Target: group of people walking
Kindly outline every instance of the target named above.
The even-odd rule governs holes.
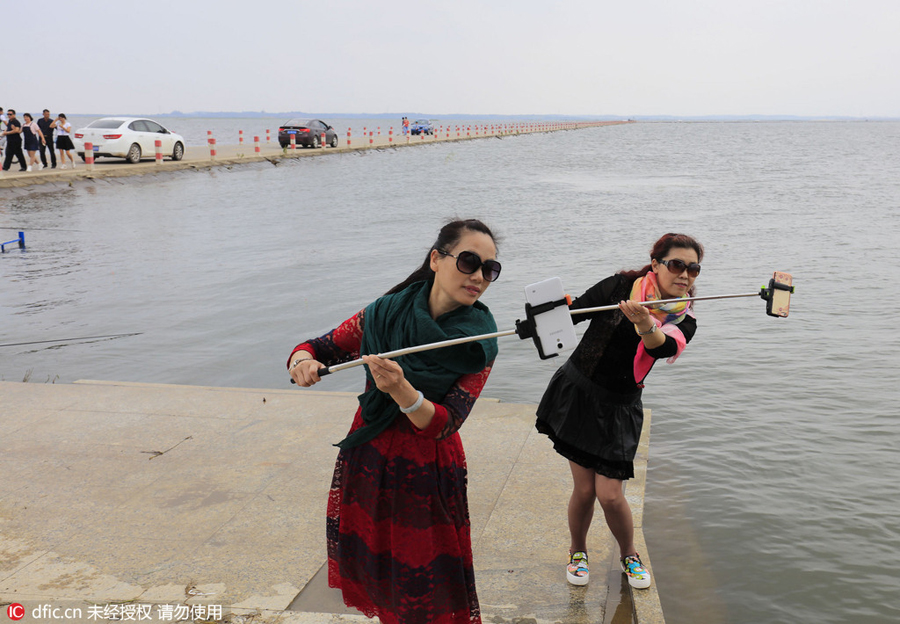
[[[71,138],[72,128],[65,115],[61,113],[52,119],[49,109],[44,109],[41,117],[35,121],[31,113],[23,113],[21,122],[14,108],[5,111],[0,106],[0,154],[3,160],[2,171],[8,171],[11,167],[14,159],[18,161],[20,171],[29,172],[47,167],[57,168],[57,158],[53,143],[59,152],[59,163],[62,169],[66,169],[66,159],[70,162],[70,167],[75,168],[75,161],[73,155],[74,145]],[[51,160],[48,165],[47,151]]]
[[[494,319],[480,298],[501,272],[494,234],[482,221],[471,219],[447,222],[430,248],[422,265],[405,280],[332,331],[296,345],[286,362],[289,374],[298,385],[308,387],[320,382],[319,369],[361,357],[366,365],[365,390],[347,436],[340,444],[327,506],[328,585],[341,590],[345,603],[386,624],[477,624],[482,621],[475,583],[467,494],[466,459],[458,432],[482,391],[498,353],[496,337],[387,359],[373,354],[497,331]],[[633,463],[644,417],[641,396],[647,374],[658,358],[676,359],[697,329],[690,299],[693,291],[704,248],[688,235],[668,233],[652,246],[646,266],[602,279],[571,304],[574,310],[617,304],[615,311],[578,314],[577,319],[591,322],[572,355],[551,379],[536,413],[536,429],[547,436],[571,470],[573,487],[566,515],[571,538],[564,576],[574,586],[589,583],[587,536],[597,500],[619,548],[622,568],[633,588],[647,588],[652,582],[635,546],[632,514],[623,490],[624,481],[634,476]],[[671,300],[648,307],[640,302]]]

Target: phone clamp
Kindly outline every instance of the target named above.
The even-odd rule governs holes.
[[[761,287],[759,294],[760,297],[767,302],[767,314],[771,316],[781,316],[772,312],[771,309],[775,291],[780,290],[786,291],[792,294],[795,292],[794,286],[782,283],[773,278],[769,280],[768,286]]]
[[[541,340],[536,331],[535,318],[541,314],[551,311],[558,307],[571,305],[571,297],[567,294],[565,298],[532,306],[529,302],[525,304],[526,321],[516,319],[516,328],[515,332],[522,340],[532,338],[537,349],[541,359],[549,359],[558,355],[558,353],[552,353],[548,355],[545,352]]]

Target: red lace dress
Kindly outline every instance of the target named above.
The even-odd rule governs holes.
[[[436,408],[433,420],[425,430],[418,430],[404,415],[397,418],[390,427],[370,442],[339,451],[327,508],[327,533],[329,586],[341,589],[344,602],[371,617],[377,615],[384,624],[480,624],[481,620],[475,585],[467,497],[466,458],[458,432],[488,378],[493,361],[480,373],[461,376]],[[297,346],[294,351],[305,350],[327,366],[358,358],[365,313],[361,312],[326,335]],[[350,432],[364,424],[358,408]]]

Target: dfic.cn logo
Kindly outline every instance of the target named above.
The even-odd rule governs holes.
[[[7,611],[8,617],[13,620],[17,621],[22,619],[25,614],[25,609],[21,604],[13,603],[8,606]]]

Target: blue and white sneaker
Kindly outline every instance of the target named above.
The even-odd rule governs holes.
[[[651,584],[651,576],[644,566],[638,553],[621,558],[621,566],[628,579],[629,584],[633,587],[639,589],[647,589]]]

